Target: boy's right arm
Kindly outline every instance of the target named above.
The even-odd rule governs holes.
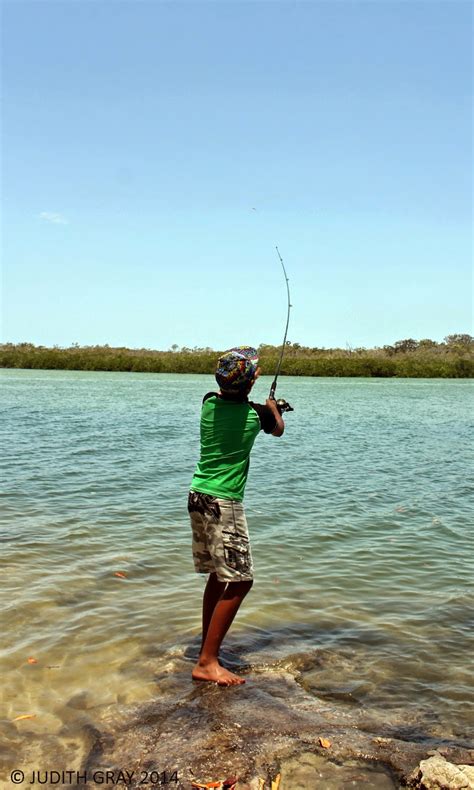
[[[274,399],[267,399],[265,405],[271,409],[274,415],[276,422],[276,428],[272,431],[272,435],[277,437],[281,436],[284,432],[285,426],[284,422]]]

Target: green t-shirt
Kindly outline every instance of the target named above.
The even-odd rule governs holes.
[[[201,455],[191,483],[191,490],[222,498],[242,501],[249,469],[249,455],[258,434],[262,429],[267,433],[271,433],[276,426],[276,420],[270,408],[253,402],[224,399],[215,393],[209,393],[204,398],[201,415],[200,431],[201,441]]]

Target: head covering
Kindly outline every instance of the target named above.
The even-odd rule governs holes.
[[[226,352],[218,359],[215,377],[217,382],[222,390],[229,392],[239,392],[245,389],[255,377],[258,365],[258,354],[255,348],[247,346],[235,347]]]

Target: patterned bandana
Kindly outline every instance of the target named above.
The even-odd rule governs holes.
[[[235,347],[226,352],[219,358],[215,376],[217,382],[222,390],[229,392],[237,392],[241,391],[254,379],[258,364],[258,354],[255,348],[247,346]]]

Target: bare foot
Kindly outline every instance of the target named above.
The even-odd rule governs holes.
[[[245,683],[245,679],[227,670],[217,662],[204,664],[197,663],[192,672],[192,676],[194,680],[213,682],[224,686],[237,685]]]

